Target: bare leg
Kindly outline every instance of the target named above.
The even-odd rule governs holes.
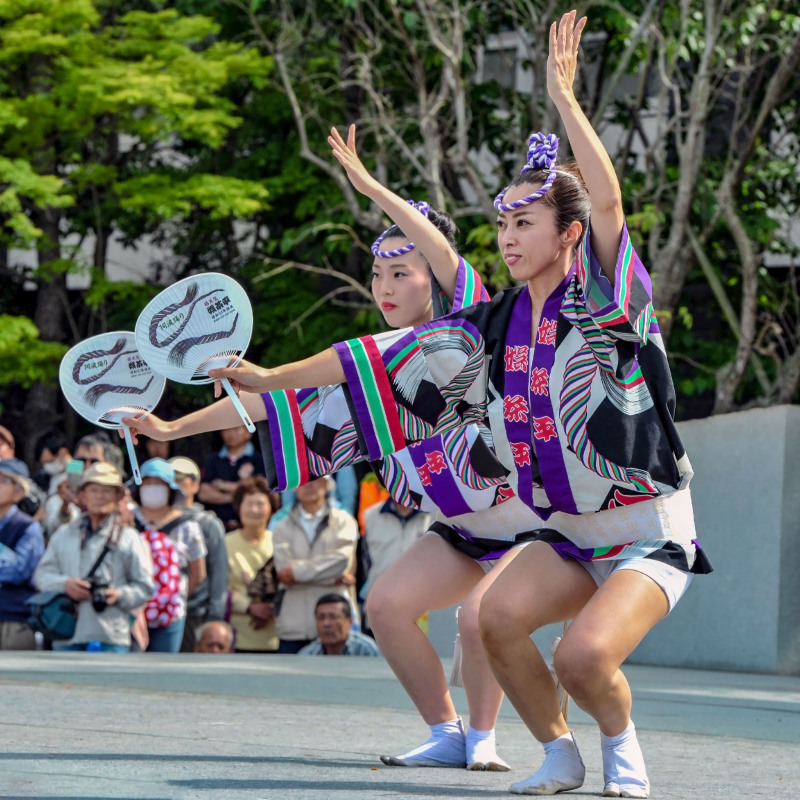
[[[490,730],[494,728],[504,695],[493,673],[480,637],[479,622],[479,608],[484,595],[500,575],[503,569],[521,552],[519,547],[507,552],[491,570],[481,580],[468,596],[463,600],[459,614],[459,631],[463,652],[462,677],[470,714],[470,726],[478,730]]]
[[[367,600],[367,610],[370,624],[383,654],[426,723],[432,725],[455,719],[457,714],[451,698],[441,662],[428,638],[415,623],[426,611],[451,606],[466,596],[484,576],[483,570],[471,559],[460,553],[436,535],[425,535],[416,542],[382,574],[369,593]]]
[[[544,660],[529,635],[544,625],[574,618],[597,590],[596,584],[583,567],[574,562],[564,560],[546,543],[534,542],[521,550],[485,594],[480,609],[479,620],[481,634],[492,670],[525,724],[539,742],[549,742],[567,733],[568,729],[560,710],[555,685]],[[564,646],[563,640],[556,653]]]
[[[620,734],[630,722],[631,698],[630,687],[619,667],[652,627],[668,613],[668,604],[663,591],[650,577],[631,570],[621,570],[614,573],[605,581],[568,629],[556,652],[555,667],[560,679],[576,703],[596,720],[603,735],[614,736]]]

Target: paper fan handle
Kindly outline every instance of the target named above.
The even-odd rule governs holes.
[[[142,480],[138,463],[129,426],[122,425],[128,455],[132,470],[133,479],[136,485],[141,485]]]
[[[253,432],[256,430],[255,426],[230,383],[230,381],[226,378],[222,378],[221,382],[232,401],[236,409],[243,421],[248,431]]]

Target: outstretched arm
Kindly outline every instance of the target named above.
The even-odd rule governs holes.
[[[138,433],[159,441],[168,441],[192,435],[241,426],[242,419],[229,397],[219,401],[197,411],[170,421],[163,420],[152,414],[141,418],[132,416],[122,419],[122,423],[130,428],[134,443],[138,443]],[[246,394],[241,397],[241,401],[253,421],[260,421],[266,419],[266,413],[263,401],[258,394]]]
[[[581,35],[587,20],[583,17],[576,22],[576,12],[572,11],[563,15],[560,21],[552,24],[550,31],[550,47],[547,65],[547,80],[548,92],[562,119],[573,152],[590,195],[592,228],[592,249],[605,274],[613,284],[618,253],[624,222],[620,187],[612,162],[597,134],[575,98],[573,87]]]
[[[426,258],[439,285],[452,306],[455,293],[458,269],[458,258],[443,234],[412,206],[378,182],[366,169],[356,153],[356,125],[350,125],[346,144],[336,129],[332,128],[328,140],[334,156],[344,168],[350,181],[357,190],[377,203],[381,208],[404,232]]]
[[[337,384],[346,382],[344,372],[335,350],[330,348],[305,360],[267,369],[243,360],[238,366],[209,370],[209,376],[215,379],[228,378],[237,393],[242,393],[241,401],[253,421],[266,420],[266,409],[259,395],[263,392]],[[242,421],[230,398],[225,398],[211,405],[172,421],[164,421],[152,414],[140,420],[135,417],[126,417],[121,421],[129,427],[136,440],[139,432],[157,440],[167,441],[195,434],[224,429],[241,425]],[[218,381],[214,386],[217,397],[222,391]]]

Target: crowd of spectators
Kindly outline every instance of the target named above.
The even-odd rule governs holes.
[[[427,528],[427,515],[401,508],[380,494],[361,492],[370,499],[359,504],[359,483],[352,467],[341,476],[321,478],[281,497],[269,491],[260,454],[244,426],[222,432],[223,447],[200,466],[185,456],[170,457],[169,446],[148,439],[142,443],[141,485],[126,480],[123,452],[104,430],[82,437],[71,446],[59,433],[47,433],[36,443],[34,471],[17,456],[14,434],[0,424],[0,650],[50,649],[123,652],[276,653],[311,655],[381,655],[362,618],[362,605],[372,581]],[[74,601],[78,616],[73,637],[53,641],[31,629],[29,600],[36,592],[63,592]]]

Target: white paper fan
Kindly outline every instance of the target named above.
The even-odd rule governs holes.
[[[70,405],[82,416],[98,426],[123,431],[135,483],[140,484],[141,478],[129,428],[121,423],[121,418],[151,412],[160,400],[167,379],[155,372],[138,351],[133,332],[119,331],[106,333],[87,339],[70,349],[60,362],[59,379],[62,390]]]
[[[234,279],[219,273],[203,273],[183,279],[162,291],[148,304],[138,318],[135,328],[136,343],[140,353],[154,370],[178,382],[193,384],[204,384],[214,381],[208,375],[209,369],[237,365],[249,345],[253,323],[251,303],[244,290]],[[226,378],[222,383],[248,430],[255,431],[255,426]]]

